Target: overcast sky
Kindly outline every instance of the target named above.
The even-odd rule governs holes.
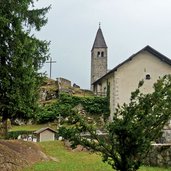
[[[45,39],[51,41],[50,49],[51,57],[57,62],[52,65],[52,78],[62,77],[71,80],[72,84],[75,83],[81,86],[81,88],[88,89],[90,88],[91,50],[99,24],[101,21],[101,26],[104,37],[108,47],[108,69],[111,69],[147,45],[151,46],[158,51],[170,58],[171,58],[171,0],[39,0],[38,5],[36,2],[36,7],[44,7],[51,4],[52,8],[48,14],[48,24],[36,35],[41,39]],[[45,64],[43,69],[49,76],[49,64]]]

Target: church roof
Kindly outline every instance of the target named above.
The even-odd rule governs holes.
[[[94,43],[92,49],[95,48],[107,48],[107,47],[102,31],[100,27],[99,28],[96,35]]]
[[[97,80],[92,84],[94,84],[98,82],[110,74],[116,71],[117,71],[118,68],[127,62],[133,59],[135,56],[143,51],[147,51],[152,54],[158,58],[162,61],[170,65],[171,65],[171,60],[167,57],[162,54],[148,45],[136,53],[132,55],[127,59],[115,67],[106,74]]]

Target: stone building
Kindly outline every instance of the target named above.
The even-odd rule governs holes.
[[[108,72],[106,72],[107,58],[107,49],[100,27],[99,29],[93,46],[92,55],[92,59],[93,59],[91,67],[92,73],[91,78],[92,82],[92,86],[94,93],[98,95],[106,94],[108,88],[110,93],[110,109],[111,113],[110,118],[112,120],[114,112],[118,104],[122,105],[124,103],[128,103],[130,98],[131,94],[138,86],[139,81],[144,80],[144,84],[141,90],[144,93],[149,93],[153,91],[153,84],[161,77],[167,74],[171,74],[171,60],[167,57],[162,54],[151,47],[147,46],[142,49],[131,56]],[[99,52],[104,52],[104,56],[98,56]],[[96,46],[97,42],[101,42],[99,46]],[[99,75],[97,74],[98,70],[101,73]],[[96,76],[94,80],[94,75]]]
[[[93,90],[92,83],[93,83],[98,79],[100,78],[107,73],[107,46],[104,38],[103,35],[101,28],[99,27],[98,31],[97,32],[96,36],[91,52],[91,90]]]

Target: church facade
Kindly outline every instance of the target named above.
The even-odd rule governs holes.
[[[110,95],[110,111],[111,113],[110,118],[112,121],[113,115],[113,114],[118,104],[121,105],[124,103],[129,103],[129,101],[131,94],[138,86],[139,81],[144,80],[144,84],[141,88],[142,93],[149,93],[153,91],[153,84],[161,77],[168,74],[171,74],[171,60],[162,54],[151,47],[147,46],[142,49],[134,54],[118,65],[108,72],[105,73],[101,77],[97,75],[96,78],[98,79],[92,81],[92,88],[95,94],[100,95],[105,95],[107,91],[107,89],[109,89]],[[93,64],[92,67],[95,66],[99,64],[97,64]],[[105,66],[107,62],[108,61],[105,61]],[[96,35],[96,40],[98,35]],[[107,60],[107,56],[106,59],[104,60]],[[96,56],[98,56],[97,53]]]

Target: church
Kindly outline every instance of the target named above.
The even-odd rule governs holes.
[[[106,95],[108,90],[110,94],[110,119],[112,120],[114,112],[118,104],[121,105],[124,103],[129,103],[129,101],[131,94],[138,86],[139,81],[144,80],[144,84],[141,90],[144,93],[149,93],[153,91],[153,84],[161,77],[167,74],[171,74],[171,60],[167,57],[162,54],[148,45],[137,52],[118,65],[113,68],[112,70],[108,71],[107,66],[108,55],[107,51],[108,49],[101,29],[99,26],[94,42],[91,52],[91,90],[97,95]]]

